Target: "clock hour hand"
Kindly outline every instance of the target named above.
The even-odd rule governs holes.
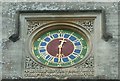
[[[62,47],[64,43],[65,42],[66,42],[64,38],[62,40],[58,40],[61,42],[59,46],[58,47],[58,48],[62,48]]]
[[[58,58],[59,59],[58,62],[60,62],[60,58],[61,58],[65,55],[63,54],[62,53],[62,49],[64,42],[66,42],[64,38],[62,40],[58,40],[61,42],[59,46],[58,47],[59,51],[58,49],[58,54],[56,55]]]

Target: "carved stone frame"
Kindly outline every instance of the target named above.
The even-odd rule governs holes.
[[[77,19],[77,18],[80,19],[93,19],[94,23],[93,26],[93,30],[95,31],[91,32],[90,32],[92,36],[92,40],[91,40],[93,44],[92,53],[93,56],[90,58],[93,58],[93,63],[95,67],[95,65],[96,55],[94,54],[97,54],[97,50],[99,50],[95,47],[97,47],[97,43],[99,40],[103,40],[108,41],[112,36],[107,33],[106,31],[105,22],[105,18],[104,11],[102,10],[72,10],[68,11],[64,10],[60,11],[50,11],[44,10],[46,11],[17,11],[16,16],[16,30],[15,34],[14,34],[8,38],[11,40],[14,42],[15,42],[20,39],[23,41],[23,45],[25,45],[25,47],[23,47],[23,59],[20,60],[23,60],[22,64],[23,66],[21,67],[25,67],[24,65],[24,61],[27,60],[25,59],[30,57],[26,56],[30,54],[24,50],[26,49],[24,48],[27,48],[25,43],[27,42],[26,38],[28,38],[27,32],[28,30],[27,26],[28,28],[28,21],[33,20],[31,21],[38,20],[49,20],[49,19],[51,20],[57,18],[55,19],[60,18],[58,19],[66,18],[70,18],[74,20],[74,18]],[[95,76],[95,72],[92,73],[94,73],[92,77],[88,77],[90,78],[94,78]],[[24,75],[24,70],[23,72],[22,70],[23,74],[21,75]],[[56,77],[56,78],[58,78],[60,77]],[[71,78],[69,77],[68,77],[66,78]],[[34,63],[36,64],[35,61]],[[22,77],[25,78],[24,76]],[[55,77],[51,77],[54,78],[55,78]],[[75,78],[79,78],[77,77],[76,77]],[[94,68],[93,70],[95,70]],[[75,77],[71,77],[73,78]],[[82,78],[81,76],[80,78]],[[61,79],[61,76],[60,78]],[[65,80],[65,77],[64,78]]]

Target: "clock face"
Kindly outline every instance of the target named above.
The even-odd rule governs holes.
[[[36,36],[32,42],[32,54],[33,58],[39,62],[39,63],[52,67],[68,67],[76,64],[80,62],[84,59],[86,58],[88,49],[89,49],[88,41],[85,35],[81,32],[76,31],[71,29],[63,28],[65,27],[57,29],[53,27],[49,30],[42,30],[42,33]]]

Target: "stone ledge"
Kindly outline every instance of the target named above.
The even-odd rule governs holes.
[[[120,80],[116,79],[71,79],[63,80],[51,79],[3,79],[0,81],[120,81]]]

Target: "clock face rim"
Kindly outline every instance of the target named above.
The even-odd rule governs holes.
[[[80,64],[84,63],[85,59],[86,61],[88,57],[89,58],[91,54],[90,52],[91,52],[92,47],[92,43],[89,41],[91,41],[91,37],[89,32],[81,26],[79,25],[77,25],[73,23],[70,23],[66,22],[68,23],[63,22],[65,23],[61,22],[63,23],[59,22],[53,22],[55,23],[50,23],[40,27],[32,32],[30,35],[28,40],[29,40],[28,44],[28,48],[30,55],[34,60],[43,65],[48,67],[59,68],[65,68],[73,66],[80,63]],[[37,39],[40,34],[41,36],[41,34],[50,30],[56,30],[54,29],[58,30],[62,30],[66,29],[70,30],[69,29],[74,31],[75,33],[75,30],[78,34],[78,31],[80,35],[81,34],[86,40],[86,42],[88,46],[87,51],[84,58],[82,58],[82,60],[78,63],[71,65],[63,67],[61,66],[51,66],[41,63],[40,62],[35,56],[33,53],[32,48],[33,50],[33,46],[30,46],[34,43],[32,42]],[[57,27],[55,26],[61,26],[61,28]]]

